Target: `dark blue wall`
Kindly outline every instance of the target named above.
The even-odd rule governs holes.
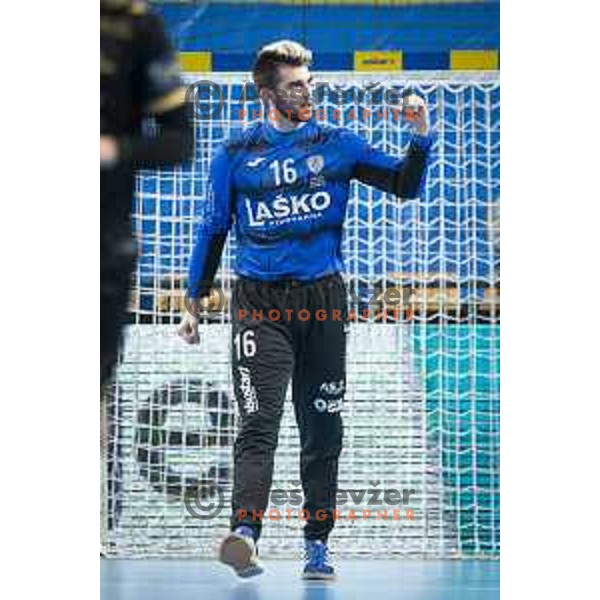
[[[338,54],[350,55],[354,50],[401,50],[416,53],[447,52],[452,49],[499,49],[499,2],[484,2],[471,4],[417,5],[399,6],[286,6],[271,4],[209,4],[204,6],[164,5],[155,8],[164,15],[168,29],[180,50],[187,51],[205,50],[220,54],[230,54],[250,57],[261,45],[282,38],[293,38],[308,45],[316,54],[315,68],[319,68],[319,56]],[[248,68],[249,64],[243,65],[239,68]]]

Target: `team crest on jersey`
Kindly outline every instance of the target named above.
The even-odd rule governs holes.
[[[324,165],[324,157],[321,155],[314,155],[307,158],[307,164],[309,171],[315,175],[319,175],[323,169]]]

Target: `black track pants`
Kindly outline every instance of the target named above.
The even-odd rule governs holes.
[[[342,446],[342,427],[341,410],[345,387],[345,370],[347,306],[345,285],[340,275],[332,275],[308,284],[293,282],[261,283],[245,279],[238,279],[233,291],[232,365],[235,393],[241,417],[240,429],[234,447],[234,485],[232,501],[232,529],[241,524],[251,525],[258,539],[262,526],[261,515],[266,517],[274,464],[274,458],[287,387],[292,378],[293,403],[300,436],[300,461],[306,523],[304,532],[306,539],[326,539],[332,528],[337,488],[338,460]]]
[[[130,292],[131,276],[135,268],[136,260],[136,246],[127,227],[122,229],[126,232],[110,234],[101,231],[101,279],[100,283],[101,301],[101,329],[100,384],[107,383],[112,377],[121,346],[123,329],[126,315]]]

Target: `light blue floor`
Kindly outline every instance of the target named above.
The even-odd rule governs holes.
[[[300,566],[298,562],[278,560],[265,561],[266,573],[247,581],[237,579],[228,568],[215,562],[184,560],[114,560],[102,559],[101,564],[101,600],[418,600],[498,600],[500,562],[476,561],[357,560],[345,560],[337,566],[338,577],[336,581],[327,583],[304,582],[299,576]]]

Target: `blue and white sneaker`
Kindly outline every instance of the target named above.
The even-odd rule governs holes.
[[[237,575],[242,578],[247,578],[261,574],[264,570],[258,560],[256,544],[254,540],[252,527],[240,525],[225,538],[222,543],[220,549],[219,558],[221,562],[233,568]]]
[[[327,545],[322,540],[307,540],[305,543],[305,565],[303,573],[303,579],[312,580],[330,580],[335,579],[335,571],[333,567],[329,562]]]

